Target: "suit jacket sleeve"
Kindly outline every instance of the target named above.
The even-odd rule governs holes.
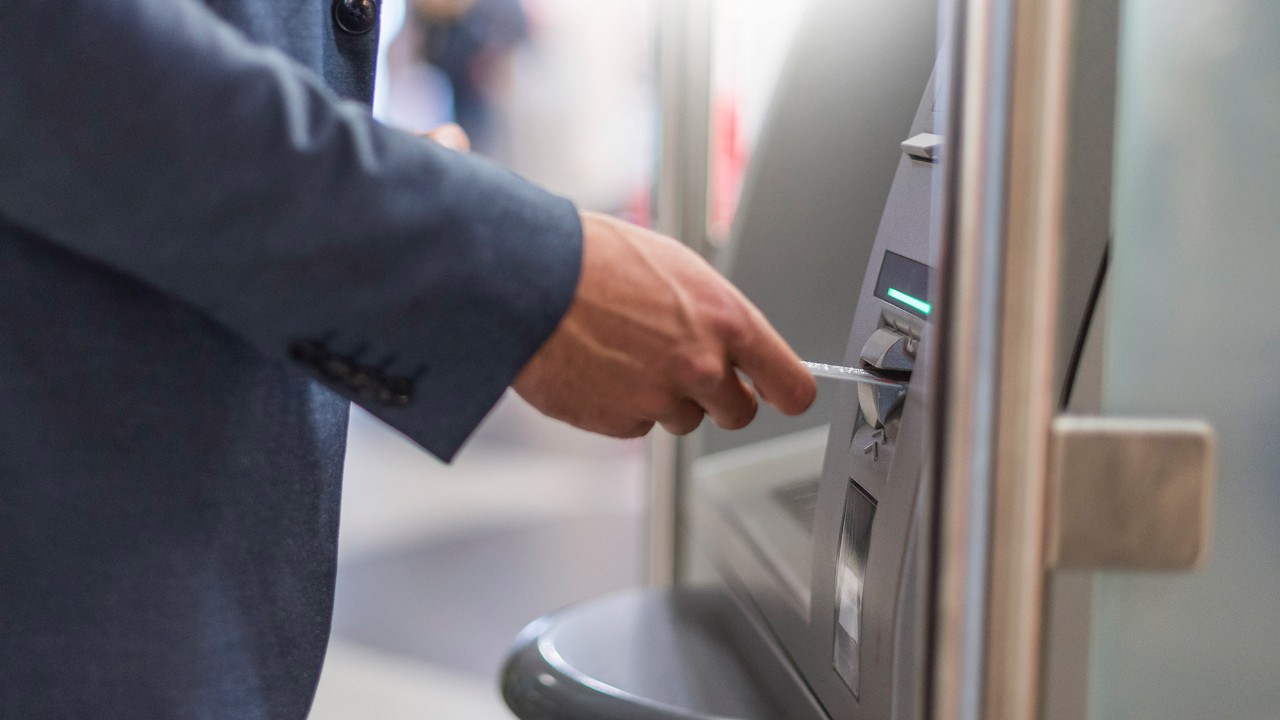
[[[256,45],[192,0],[30,0],[0,4],[0,215],[74,252],[101,262],[203,310],[267,354],[314,373],[442,458],[449,459],[558,322],[573,297],[580,266],[581,230],[575,208],[498,168],[377,124],[360,104],[338,99],[314,75],[278,52]]]

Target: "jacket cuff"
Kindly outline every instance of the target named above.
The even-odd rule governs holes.
[[[393,322],[367,317],[368,324],[344,317],[335,331],[294,342],[290,354],[334,390],[351,399],[444,461],[450,461],[503,394],[518,373],[556,329],[575,296],[581,268],[583,227],[574,204],[548,193],[498,167],[474,158],[458,158],[452,167],[464,166],[466,178],[454,178],[451,187],[463,189],[447,205],[454,209],[443,230],[397,261],[402,270],[390,270],[381,286],[384,297],[363,299],[381,310],[393,309]]]

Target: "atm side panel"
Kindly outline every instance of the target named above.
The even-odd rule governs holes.
[[[895,717],[895,696],[916,697],[918,656],[912,629],[903,623],[915,601],[915,558],[908,555],[916,522],[922,451],[923,388],[910,381],[932,309],[929,245],[936,163],[903,152],[864,279],[844,362],[907,381],[905,392],[882,391],[868,386],[849,385],[837,389],[815,522],[814,574],[811,628],[814,649],[806,673],[821,701],[836,720]],[[901,141],[934,135],[931,87],[910,129],[904,126]],[[899,711],[910,713],[917,704],[897,702]]]

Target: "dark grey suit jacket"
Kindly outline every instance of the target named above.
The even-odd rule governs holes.
[[[557,323],[571,299],[579,274],[581,232],[574,208],[502,170],[380,126],[367,113],[378,32],[353,34],[336,25],[330,0],[19,0],[0,4],[0,718],[305,718],[328,637],[347,399],[360,403],[438,456],[449,459]]]

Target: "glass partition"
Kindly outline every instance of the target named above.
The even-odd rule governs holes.
[[[1150,718],[1275,718],[1280,711],[1280,448],[1280,378],[1274,369],[1280,353],[1280,321],[1271,305],[1280,268],[1280,147],[1273,140],[1280,111],[1280,5],[1273,0],[1127,0],[1123,9],[1112,274],[1108,314],[1103,406],[1108,414],[1205,418],[1218,431],[1218,480],[1213,537],[1207,566],[1194,573],[1101,573],[1094,584],[1088,715],[1099,720]]]

